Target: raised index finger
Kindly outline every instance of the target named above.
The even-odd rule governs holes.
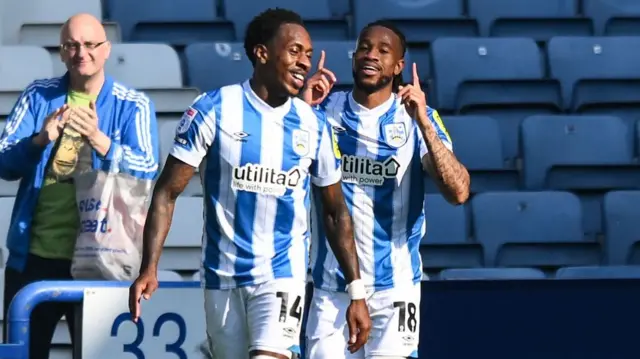
[[[412,69],[413,75],[413,83],[414,87],[419,88],[420,88],[420,81],[419,76],[417,70],[417,65],[414,61]]]
[[[318,71],[324,68],[325,56],[325,52],[326,51],[322,50],[320,56],[320,58],[317,65],[317,69]]]

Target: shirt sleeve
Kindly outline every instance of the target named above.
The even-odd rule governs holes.
[[[318,150],[316,158],[311,167],[312,184],[321,187],[326,187],[339,182],[342,176],[341,167],[341,154],[338,145],[336,136],[329,124],[324,114],[320,115],[325,119],[323,128],[321,132]]]
[[[437,110],[427,107],[427,113],[428,117],[431,123],[434,127],[439,138],[450,151],[453,151],[453,146],[451,138],[444,124],[437,111]],[[422,134],[418,129],[417,133],[420,151],[420,156],[421,158],[428,153],[428,150]]]
[[[216,132],[216,115],[214,105],[209,95],[205,93],[196,98],[193,103],[184,113],[176,129],[176,133],[173,146],[170,152],[170,155],[196,168],[200,165],[207,153],[209,148],[214,140]]]

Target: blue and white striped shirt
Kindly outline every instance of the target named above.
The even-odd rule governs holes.
[[[177,128],[175,142],[170,154],[183,162],[200,168],[204,190],[205,225],[203,243],[203,275],[205,287],[209,289],[225,289],[256,285],[275,278],[297,278],[304,282],[307,273],[309,240],[308,215],[310,208],[310,182],[317,186],[328,186],[339,182],[341,177],[339,156],[334,155],[332,132],[325,116],[297,98],[292,98],[280,107],[273,108],[260,99],[246,82],[201,94],[185,113]]]
[[[419,129],[395,94],[386,102],[374,109],[368,109],[355,102],[350,92],[338,92],[331,95],[321,106],[333,128],[342,156],[342,185],[348,208],[353,219],[354,231],[360,264],[361,276],[368,289],[381,290],[419,282],[422,277],[422,264],[418,246],[425,233],[424,192],[424,172],[421,159],[428,151]],[[326,290],[344,291],[346,282],[325,237],[319,218],[321,204],[314,199],[313,243],[311,247],[312,273],[315,286]],[[436,111],[428,107],[427,112],[441,140],[451,150],[453,145]]]

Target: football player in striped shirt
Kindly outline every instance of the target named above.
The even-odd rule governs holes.
[[[248,25],[245,50],[254,67],[253,78],[242,83],[223,87],[200,95],[185,113],[176,130],[175,142],[156,186],[144,234],[143,262],[140,276],[131,288],[130,307],[135,319],[140,315],[139,299],[148,298],[157,287],[157,265],[172,218],[175,201],[199,167],[203,177],[205,218],[202,278],[205,290],[205,310],[208,336],[212,353],[215,358],[289,358],[299,350],[299,337],[304,304],[309,242],[308,213],[310,209],[310,187],[317,189],[325,210],[321,216],[328,239],[347,281],[359,285],[360,274],[351,221],[342,192],[339,154],[334,151],[331,129],[325,117],[296,96],[302,88],[309,69],[312,52],[311,41],[299,15],[283,8],[263,12]],[[347,343],[356,351],[367,341],[370,324],[367,307],[363,297],[357,297],[349,303],[345,316],[352,334]]]
[[[322,68],[310,78],[302,97],[311,105],[319,104],[332,126],[342,155],[342,185],[349,210],[353,218],[362,280],[366,287],[366,296],[373,325],[368,343],[356,353],[350,353],[344,345],[347,329],[341,315],[349,304],[349,294],[354,288],[337,264],[335,256],[327,245],[326,234],[322,228],[312,228],[312,271],[315,291],[311,303],[306,331],[308,359],[382,358],[386,359],[416,357],[418,348],[422,267],[419,244],[425,233],[424,192],[424,175],[430,175],[438,185],[442,194],[453,204],[462,204],[468,199],[470,187],[469,173],[452,153],[452,142],[436,110],[427,106],[425,95],[421,89],[415,64],[413,64],[413,83],[403,86],[401,74],[405,65],[406,42],[402,33],[392,24],[380,21],[366,26],[360,34],[353,57],[353,73],[355,86],[349,92],[335,92],[323,100],[336,78],[330,71]],[[314,200],[315,209],[322,213],[323,202]]]

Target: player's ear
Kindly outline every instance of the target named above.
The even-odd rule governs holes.
[[[256,62],[265,65],[268,60],[268,50],[266,46],[261,44],[254,46],[254,53],[256,60]]]
[[[394,68],[394,75],[396,75],[396,76],[402,73],[405,65],[405,61],[403,57],[402,59],[399,59]]]

